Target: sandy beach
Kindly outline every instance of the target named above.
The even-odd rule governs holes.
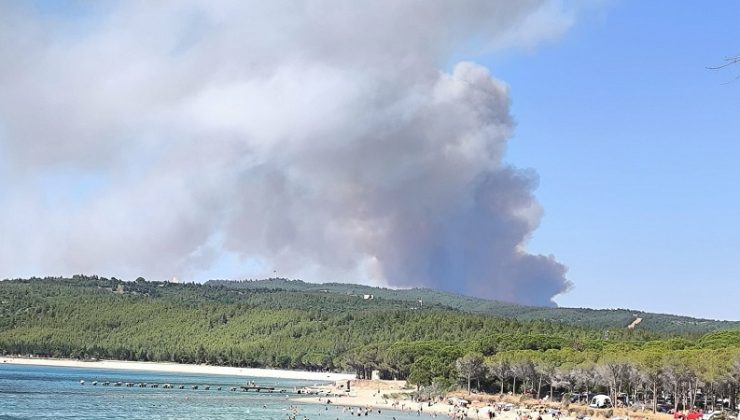
[[[545,403],[532,399],[516,402],[520,396],[502,398],[498,395],[454,393],[472,402],[467,407],[459,408],[442,400],[433,404],[415,402],[410,399],[413,390],[406,388],[406,381],[384,381],[352,380],[350,393],[336,386],[321,386],[322,391],[344,395],[338,397],[332,396],[310,396],[295,398],[291,400],[304,403],[334,406],[327,410],[369,409],[373,412],[391,410],[417,413],[422,417],[455,418],[455,414],[464,414],[464,419],[488,419],[488,411],[493,408],[485,401],[514,402],[512,410],[495,410],[495,419],[500,420],[533,420],[540,416],[545,420],[575,420],[579,414],[586,415],[590,418],[608,418],[608,413],[625,420],[670,420],[672,416],[664,414],[654,414],[634,409],[615,409],[593,410],[584,405],[571,405],[569,409],[562,409],[561,415],[555,416],[548,409],[561,409],[560,403]],[[326,401],[331,399],[331,405]]]
[[[340,410],[351,408],[367,409],[371,408],[373,412],[390,410],[417,413],[421,416],[440,417],[450,417],[457,411],[456,407],[445,402],[437,402],[432,404],[415,402],[409,398],[413,390],[406,388],[406,381],[366,380],[352,380],[349,394],[344,389],[334,386],[327,386],[320,388],[326,392],[344,395],[338,396],[310,396],[294,398],[291,400],[303,403],[328,405]],[[483,404],[478,404],[467,409],[462,409],[468,418],[487,419]],[[498,419],[515,420],[516,414],[506,412],[501,415],[496,414]]]
[[[317,381],[335,381],[353,379],[354,374],[348,374],[325,372],[315,372],[268,369],[246,368],[168,363],[105,360],[95,361],[83,361],[67,359],[0,357],[0,363],[23,365],[94,368],[124,370],[203,374],[243,376],[267,378],[290,379]]]
[[[488,419],[488,408],[483,404],[474,404],[465,408],[459,408],[445,402],[437,402],[432,404],[415,402],[408,399],[383,398],[371,390],[364,390],[352,391],[349,396],[335,397],[328,397],[332,404],[327,404],[327,397],[321,397],[313,396],[309,397],[293,398],[293,401],[310,404],[322,404],[328,407],[329,412],[338,410],[345,411],[351,409],[370,409],[371,414],[379,412],[386,413],[397,411],[417,414],[421,417],[450,418],[462,418],[454,416],[464,414],[464,419]],[[537,417],[536,412],[525,409],[520,409],[513,411],[496,412],[496,420],[518,420],[525,419],[524,415],[528,414],[530,420]],[[559,420],[575,420],[575,417],[560,416]],[[553,420],[553,416],[547,414],[542,416],[543,420]]]
[[[291,401],[325,406],[327,411],[367,410],[372,409],[371,413],[397,411],[416,413],[424,417],[454,418],[455,414],[464,413],[466,419],[487,419],[490,407],[484,402],[475,399],[486,400],[493,396],[483,394],[463,396],[472,402],[468,407],[459,408],[444,401],[433,403],[421,403],[412,401],[411,396],[413,389],[408,388],[405,381],[367,380],[356,380],[352,374],[245,368],[169,363],[140,362],[108,360],[94,361],[83,361],[67,359],[0,357],[0,364],[70,367],[162,372],[243,376],[267,378],[292,379],[333,383],[310,388],[314,391],[323,391],[323,395],[309,395],[291,398]],[[538,413],[535,406],[543,407],[542,403],[532,400],[517,402],[515,409],[508,411],[496,411],[496,420],[516,420],[537,419]],[[637,420],[668,420],[670,416],[662,414],[654,414],[616,409],[613,414],[623,418]],[[563,420],[573,420],[577,416],[574,410],[583,411],[588,408],[571,406],[570,414],[566,411],[556,419]],[[542,420],[555,420],[551,414],[542,412]],[[604,411],[597,410],[593,417],[606,417]],[[346,382],[350,380],[350,392],[346,391]],[[548,407],[558,407],[559,404],[549,403]]]

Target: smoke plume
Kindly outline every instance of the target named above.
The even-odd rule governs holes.
[[[508,88],[481,66],[467,61],[452,63],[453,57],[472,56],[472,52],[531,47],[564,32],[572,19],[553,2],[529,0],[399,1],[272,1],[71,3],[57,10],[42,2],[0,3],[0,63],[0,265],[3,277],[81,273],[166,279],[202,280],[226,270],[243,277],[273,274],[313,281],[359,282],[395,286],[424,286],[525,303],[551,305],[551,297],[568,289],[564,266],[550,257],[526,253],[525,246],[542,213],[532,194],[537,175],[507,166],[502,158],[513,129]]]

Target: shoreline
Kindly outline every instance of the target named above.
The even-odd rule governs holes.
[[[291,397],[291,401],[298,403],[337,409],[370,409],[374,411],[379,410],[393,412],[414,413],[418,411],[421,416],[447,417],[452,413],[453,407],[444,402],[439,402],[429,405],[425,402],[416,402],[402,396],[410,397],[412,390],[406,388],[406,381],[376,380],[351,380],[351,391],[344,395],[340,394],[345,390],[332,386],[324,386],[318,388],[326,392],[340,395],[335,396],[317,395]],[[394,399],[391,395],[398,397]],[[471,409],[470,414],[474,414]]]
[[[399,400],[399,404],[394,406],[390,399],[387,403],[366,397],[358,396],[329,397],[331,404],[326,402],[327,397],[323,397],[320,401],[317,397],[313,396],[311,397],[301,397],[291,398],[290,401],[297,403],[321,407],[332,407],[335,409],[370,409],[370,411],[376,411],[380,409],[384,412],[415,413],[418,411],[420,415],[425,416],[434,415],[435,417],[440,416],[448,416],[452,411],[450,405],[439,403],[429,406],[424,403],[419,403],[408,400]]]
[[[334,386],[325,386],[316,388],[326,392],[322,395],[309,395],[290,398],[293,402],[336,409],[364,409],[411,413],[416,413],[420,416],[454,418],[477,419],[487,419],[489,411],[494,411],[496,420],[532,420],[540,417],[544,420],[576,420],[580,414],[593,418],[599,417],[606,418],[606,413],[611,411],[613,416],[629,420],[670,420],[673,416],[665,414],[655,414],[634,408],[594,409],[584,405],[563,405],[559,403],[553,403],[532,399],[523,400],[521,395],[503,397],[499,394],[480,394],[448,393],[446,397],[440,400],[420,402],[409,399],[414,391],[408,388],[405,381],[365,380],[352,380],[350,392],[343,394],[344,389]],[[449,403],[447,397],[467,400],[471,402],[463,407]],[[503,404],[511,404],[512,408],[503,409]],[[557,410],[559,414],[555,415],[551,410]],[[326,394],[334,394],[339,396],[330,396]]]
[[[355,378],[355,374],[350,374],[327,372],[314,372],[272,369],[231,367],[207,365],[183,364],[168,362],[145,362],[110,360],[84,361],[68,359],[11,357],[0,357],[0,364],[64,367],[120,370],[143,371],[177,373],[240,376],[260,378],[291,379],[299,380],[333,382],[344,380],[350,380]]]

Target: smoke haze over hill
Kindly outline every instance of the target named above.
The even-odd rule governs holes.
[[[6,2],[0,6],[6,25],[0,27],[0,105],[0,212],[2,277],[84,272],[135,277],[192,279],[195,273],[206,273],[226,255],[234,255],[249,268],[314,281],[348,281],[397,286],[417,285],[530,304],[549,305],[553,296],[568,289],[564,266],[551,257],[527,253],[525,243],[541,219],[541,210],[532,193],[538,181],[535,173],[512,168],[504,162],[505,147],[514,130],[508,88],[485,68],[470,61],[449,62],[469,50],[530,47],[564,32],[571,18],[550,1],[379,2],[367,1],[338,2],[328,9],[326,2],[113,2],[61,13]]]

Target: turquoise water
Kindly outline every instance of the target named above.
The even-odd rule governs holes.
[[[21,419],[238,419],[285,420],[294,413],[297,420],[335,419],[346,420],[357,417],[341,407],[304,404],[297,404],[289,400],[293,395],[277,393],[228,391],[232,387],[253,380],[259,385],[291,390],[295,387],[313,385],[313,382],[267,378],[256,378],[214,375],[179,374],[117,370],[31,366],[0,364],[0,420]],[[390,411],[381,411],[362,418],[407,420],[420,418],[413,414]],[[115,386],[114,382],[159,384],[160,388]],[[165,389],[160,386],[166,383],[172,384],[175,389]],[[111,381],[109,386],[102,386],[103,381]],[[200,385],[198,390],[191,389],[191,385]],[[186,389],[178,389],[178,385],[184,385]],[[202,389],[206,385],[210,385],[210,390]],[[80,385],[81,378],[85,380],[85,385]],[[99,381],[97,386],[92,385],[92,381]],[[223,387],[221,391],[215,390],[219,386]]]

